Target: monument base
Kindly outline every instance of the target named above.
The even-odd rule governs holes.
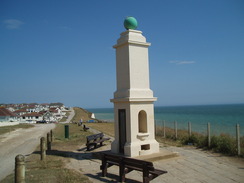
[[[156,140],[152,139],[154,140],[149,140],[141,142],[140,141],[131,143],[126,143],[124,147],[124,155],[130,157],[132,157],[144,155],[148,155],[156,153],[160,152],[159,151],[159,144]],[[113,141],[111,145],[111,152],[116,154],[120,153],[119,150],[119,143],[117,141]]]
[[[178,152],[172,152],[168,150],[162,149],[157,153],[155,153],[148,155],[144,155],[135,157],[133,158],[147,161],[151,161],[151,162],[163,160],[173,158],[179,157],[180,156]]]
[[[143,143],[139,141],[137,142],[130,143],[126,143],[124,147],[124,153],[126,156],[133,157],[137,156],[153,154],[154,153],[158,153],[159,151],[159,144],[156,140],[152,139],[154,140],[149,140],[143,141]]]

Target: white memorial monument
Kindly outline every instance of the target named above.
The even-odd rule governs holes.
[[[121,34],[120,38],[117,40],[117,44],[113,46],[116,50],[116,65],[117,89],[114,93],[114,98],[110,101],[114,103],[115,139],[112,143],[112,147],[111,152],[123,154],[126,156],[132,157],[151,154],[159,152],[159,145],[155,138],[154,109],[154,101],[158,100],[153,96],[153,92],[150,88],[149,77],[148,48],[151,44],[146,42],[146,39],[139,30],[134,30],[137,26],[137,22],[135,18],[131,17],[127,17],[125,20],[124,25],[127,30]]]

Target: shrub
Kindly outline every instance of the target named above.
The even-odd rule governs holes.
[[[197,147],[202,148],[206,148],[208,145],[208,138],[205,136],[202,135],[198,137],[198,143],[196,145]]]
[[[199,139],[196,135],[192,134],[194,135],[182,137],[182,143],[186,145],[191,144],[195,145],[199,143]]]
[[[230,136],[226,134],[222,134],[219,136],[212,136],[211,139],[211,144],[210,148],[214,150],[216,152],[220,152],[226,154],[232,155],[236,154],[236,146],[235,139]]]
[[[227,134],[222,134],[218,136],[212,136],[211,139],[211,145],[209,149],[208,144],[208,138],[206,135],[194,132],[191,136],[189,136],[187,130],[178,130],[178,137],[179,138],[175,139],[175,134],[174,129],[166,127],[165,129],[166,135],[165,141],[166,140],[173,141],[177,143],[182,143],[180,144],[186,145],[191,144],[199,148],[208,149],[212,150],[211,149],[215,152],[217,152],[230,155],[236,155],[237,153],[237,148],[236,141],[235,137],[233,137]],[[244,137],[243,135],[240,139],[241,152],[241,156],[244,156]],[[157,128],[157,134],[158,136],[163,135],[163,128],[161,127],[162,128]]]

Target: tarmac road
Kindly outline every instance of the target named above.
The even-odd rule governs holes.
[[[15,164],[15,157],[19,154],[25,155],[26,156],[30,154],[34,151],[35,151],[40,142],[40,138],[42,137],[46,137],[46,133],[50,132],[49,131],[55,127],[55,124],[35,124],[33,128],[25,129],[19,129],[6,134],[0,136],[0,181],[4,179],[9,174],[13,173]]]

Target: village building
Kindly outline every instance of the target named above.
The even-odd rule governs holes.
[[[13,112],[18,116],[21,116],[28,113],[27,109],[25,108],[20,109]]]
[[[41,121],[43,118],[41,114],[36,112],[31,112],[33,113],[28,113],[21,116],[21,121],[29,122],[32,123],[36,123],[37,121]]]
[[[0,107],[0,122],[14,122],[18,121],[18,119],[17,115],[16,115],[12,112],[4,107]]]
[[[0,122],[4,121],[5,122],[15,121],[19,121],[23,123],[25,122],[29,123],[29,122],[33,123],[35,122],[44,120],[48,122],[56,122],[63,118],[63,117],[66,113],[68,111],[62,103],[55,103],[47,104],[49,103],[40,104],[34,103],[28,104],[25,103],[21,104],[0,104],[0,108],[4,108],[4,113],[2,109]],[[5,111],[7,110],[8,112]]]
[[[58,118],[51,112],[50,111],[46,111],[43,115],[43,120],[45,120],[47,122],[53,122],[58,121]]]

